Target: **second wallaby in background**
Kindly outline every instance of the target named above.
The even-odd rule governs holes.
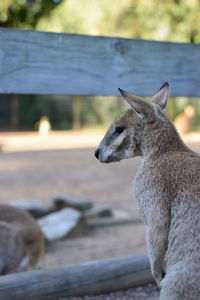
[[[96,157],[103,163],[109,163],[140,155],[142,160],[134,181],[134,193],[143,219],[147,227],[146,238],[152,273],[157,283],[161,288],[160,300],[200,300],[200,156],[188,148],[182,141],[175,128],[163,113],[166,106],[169,92],[169,86],[166,82],[148,103],[136,96],[119,89],[124,99],[130,104],[131,108],[115,121],[110,127],[95,153]]]
[[[44,240],[43,235],[39,226],[32,216],[26,211],[16,207],[4,204],[0,204],[0,275],[4,275],[10,273],[24,271],[42,266],[43,262],[44,250]]]

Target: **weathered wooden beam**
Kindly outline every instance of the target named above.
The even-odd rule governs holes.
[[[128,288],[147,284],[154,281],[153,280],[150,270],[148,257],[144,255],[140,256],[135,256],[104,260],[57,268],[38,271],[33,271],[9,275],[3,276],[0,279],[0,300],[28,300],[50,300],[57,299],[60,297],[65,297],[89,295],[93,295],[105,293]]]
[[[200,45],[149,41],[142,40],[68,34],[59,34],[53,33],[0,28],[0,93],[37,94],[105,95],[119,95],[117,89],[119,87],[142,96],[148,96],[153,94],[160,86],[163,82],[168,81],[171,86],[171,96],[188,96],[193,97],[200,96],[200,70],[198,62],[200,61]]]

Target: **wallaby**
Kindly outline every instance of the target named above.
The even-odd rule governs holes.
[[[187,105],[184,110],[184,112],[180,114],[176,117],[174,121],[174,125],[176,128],[179,134],[186,134],[190,132],[191,130],[191,123],[193,118],[195,114],[195,110],[193,106],[189,105]]]
[[[31,268],[35,268],[41,263],[42,263],[44,251],[44,244],[43,235],[38,224],[30,214],[24,210],[8,205],[0,204],[0,275],[16,272],[25,271]]]
[[[157,283],[161,287],[160,300],[200,300],[200,294],[200,156],[188,148],[183,142],[172,124],[163,113],[166,106],[169,93],[169,86],[166,82],[152,98],[151,102],[147,102],[136,96],[119,89],[124,99],[131,105],[131,109],[127,111],[112,124],[95,152],[95,156],[103,163],[109,163],[136,156],[142,156],[142,160],[134,181],[134,194],[139,206],[141,215],[147,227],[146,240],[152,273]]]

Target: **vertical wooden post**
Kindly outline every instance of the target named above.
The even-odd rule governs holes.
[[[11,118],[11,125],[12,129],[17,129],[19,124],[19,100],[18,95],[15,94],[11,94],[10,98],[10,102]]]
[[[73,119],[73,124],[72,126],[74,130],[79,130],[81,127],[81,100],[80,96],[74,96],[73,99],[72,107]]]

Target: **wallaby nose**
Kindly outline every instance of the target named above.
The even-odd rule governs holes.
[[[98,160],[99,156],[99,149],[96,149],[95,154],[95,156]]]

